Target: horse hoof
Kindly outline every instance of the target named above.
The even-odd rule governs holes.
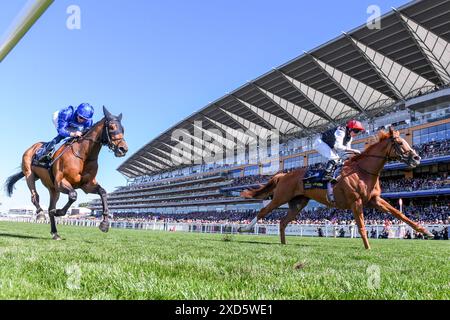
[[[246,227],[241,227],[239,228],[238,228],[237,232],[242,233],[246,233],[251,232],[251,229],[245,228]]]
[[[424,233],[424,239],[429,240],[433,240],[435,236],[433,234],[429,233]]]
[[[36,220],[45,220],[45,214],[41,213],[39,213],[38,215],[37,213]]]
[[[57,234],[53,234],[53,235],[52,239],[55,240],[62,240],[62,238]]]
[[[109,230],[109,223],[104,221],[102,221],[99,226],[99,228],[102,232],[107,233]]]
[[[64,216],[65,216],[66,212],[62,211],[64,210],[59,209],[57,210],[56,211],[55,216],[59,217]]]

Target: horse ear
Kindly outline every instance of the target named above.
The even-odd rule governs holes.
[[[105,106],[103,106],[103,112],[106,118],[107,117],[108,119],[111,118],[112,114],[107,110]]]
[[[123,116],[123,115],[121,112],[118,117],[117,117],[119,121],[121,121]]]

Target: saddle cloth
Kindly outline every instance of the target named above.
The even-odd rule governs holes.
[[[335,203],[335,200],[333,192],[333,182],[324,179],[325,173],[325,169],[309,169],[305,174],[303,181],[304,190],[317,189],[323,189],[327,190],[327,198],[330,203]]]
[[[327,189],[327,185],[328,181],[323,179],[325,172],[323,169],[307,169],[309,170],[305,173],[305,177],[303,180],[304,189],[306,190],[319,188],[320,189]]]

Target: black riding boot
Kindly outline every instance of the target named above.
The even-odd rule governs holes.
[[[55,144],[52,143],[52,141],[43,145],[39,151],[37,153],[37,158],[39,162],[43,162],[44,163],[49,162],[50,159],[51,161],[50,154],[53,150]]]
[[[43,145],[40,150],[37,151],[37,158],[39,162],[44,162],[42,163],[50,162],[51,160],[51,154],[54,150],[55,145],[56,145],[64,139],[65,138],[59,135],[56,137],[51,141]]]
[[[326,180],[332,180],[333,178],[335,168],[337,164],[336,161],[332,160],[329,160],[326,166],[325,170],[325,174],[323,178]]]

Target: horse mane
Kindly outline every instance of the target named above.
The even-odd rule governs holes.
[[[97,126],[98,125],[100,125],[103,121],[104,123],[105,117],[103,117],[103,118],[94,124],[92,126],[83,136],[83,138],[89,136],[94,130]]]
[[[370,151],[376,146],[383,141],[391,137],[392,136],[391,133],[380,130],[378,133],[377,138],[374,142],[367,147],[361,154],[355,156],[347,160],[347,161],[354,162],[364,157],[369,154]]]

